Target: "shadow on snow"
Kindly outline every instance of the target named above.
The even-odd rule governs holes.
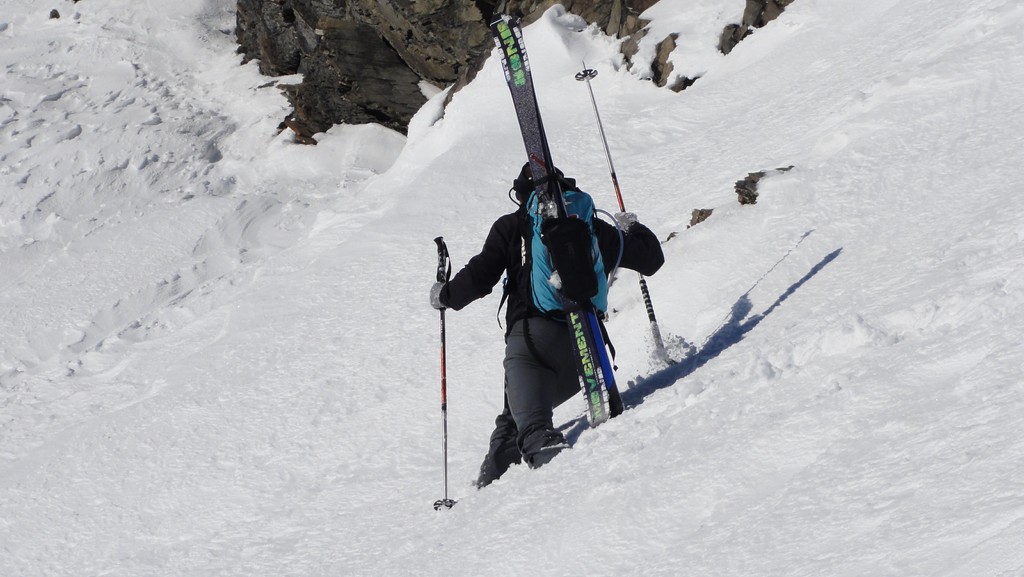
[[[750,298],[750,294],[760,281],[740,297],[732,307],[729,317],[714,333],[709,336],[699,350],[695,350],[681,361],[647,377],[628,390],[621,392],[625,409],[633,408],[641,404],[655,391],[671,386],[692,374],[726,350],[739,342],[807,282],[821,271],[841,254],[843,248],[839,248],[826,256],[805,275],[786,290],[766,309],[761,313],[747,318],[753,307]],[[702,388],[693,392],[698,394]]]

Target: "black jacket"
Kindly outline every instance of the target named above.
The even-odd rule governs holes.
[[[500,217],[492,226],[480,253],[473,257],[443,288],[440,295],[441,303],[451,309],[460,310],[471,302],[488,295],[507,271],[508,277],[505,289],[508,295],[506,316],[507,330],[518,320],[540,314],[529,301],[529,292],[519,290],[524,286],[529,287],[529,269],[523,265],[526,258],[523,237],[529,235],[531,226],[526,209],[522,207],[517,211]],[[656,273],[664,263],[664,256],[658,238],[646,227],[637,222],[624,237],[624,247],[620,267],[632,269],[646,276]],[[594,231],[603,260],[605,270],[610,272],[615,265],[619,255],[620,236],[616,227],[594,217]]]

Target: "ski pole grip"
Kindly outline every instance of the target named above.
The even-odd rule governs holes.
[[[445,243],[443,237],[439,236],[433,240],[437,244],[438,258],[438,263],[436,277],[437,282],[446,282],[450,279],[451,271],[450,257]]]

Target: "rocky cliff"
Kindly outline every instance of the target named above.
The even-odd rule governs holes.
[[[378,123],[403,132],[412,116],[426,100],[421,81],[440,87],[455,85],[457,89],[472,78],[493,46],[487,23],[494,9],[494,0],[237,0],[237,39],[246,61],[257,58],[262,72],[272,76],[302,73],[302,83],[285,87],[295,111],[285,122],[303,141],[337,123]],[[506,11],[521,15],[526,25],[557,2],[614,36],[635,38],[623,44],[627,56],[644,29],[639,15],[658,0],[510,0]],[[729,49],[751,30],[777,15],[791,0],[748,0],[744,21],[723,33],[723,50]],[[663,86],[671,68],[666,59],[675,45],[672,36],[661,42],[653,80]],[[671,88],[680,90],[689,84],[685,82]]]
[[[794,0],[747,0],[741,23],[728,25],[723,31],[718,48],[727,55],[739,42],[758,28],[777,18]]]

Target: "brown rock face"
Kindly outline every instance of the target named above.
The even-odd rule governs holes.
[[[237,39],[246,60],[259,59],[261,72],[268,75],[304,74],[302,84],[284,87],[296,110],[288,126],[301,127],[308,135],[328,129],[332,124],[376,122],[403,132],[412,116],[426,100],[419,87],[421,79],[438,86],[456,85],[456,89],[472,79],[493,46],[487,23],[494,9],[494,0],[237,0]],[[567,9],[602,27],[607,33],[625,37],[644,26],[637,16],[657,0],[561,0]],[[525,24],[534,20],[557,0],[509,1],[507,12],[522,15]]]
[[[430,22],[415,27],[391,4],[312,0],[238,0],[236,33],[240,48],[246,59],[259,59],[261,72],[268,75],[303,74],[303,83],[286,87],[286,91],[295,108],[294,123],[312,133],[323,131],[338,122],[357,123],[377,122],[401,131],[425,100],[418,85],[422,78],[438,84],[449,84],[466,65],[440,48],[454,42],[468,55],[466,38],[457,39],[462,28],[453,25],[454,37],[443,41],[431,36]],[[433,0],[405,4],[410,15]],[[481,36],[474,42],[481,47],[487,31],[478,15]]]
[[[723,31],[718,48],[727,55],[737,44],[756,29],[762,27],[779,16],[794,0],[746,0],[746,5],[741,24],[729,24]]]

